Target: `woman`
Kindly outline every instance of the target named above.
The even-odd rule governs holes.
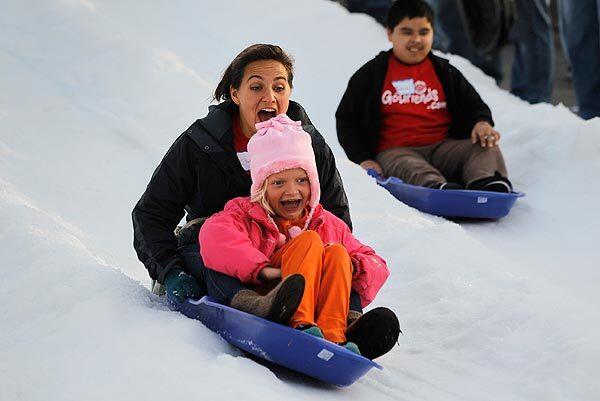
[[[249,196],[251,183],[246,150],[248,139],[256,132],[255,124],[282,113],[302,123],[304,128],[311,136],[319,177],[323,206],[351,226],[347,198],[331,150],[299,104],[290,100],[293,77],[293,61],[280,47],[266,44],[257,44],[244,49],[229,65],[215,91],[214,98],[222,103],[210,106],[208,115],[197,121],[174,142],[155,171],[144,193],[132,212],[134,231],[134,247],[140,260],[147,268],[152,279],[164,285],[168,295],[181,301],[201,296],[206,292],[202,275],[202,263],[197,242],[199,226],[207,217],[222,210],[226,202],[236,197]],[[177,239],[173,231],[186,211],[188,223]],[[355,309],[360,311],[359,303]]]

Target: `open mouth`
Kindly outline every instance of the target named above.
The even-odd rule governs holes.
[[[292,200],[286,200],[280,201],[280,204],[284,210],[289,211],[294,211],[298,209],[299,208],[302,201],[301,199],[294,199]]]
[[[276,116],[276,110],[273,108],[264,108],[260,110],[259,109],[258,115],[259,121],[262,122],[266,121]]]

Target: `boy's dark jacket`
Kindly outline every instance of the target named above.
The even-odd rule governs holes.
[[[177,246],[177,240],[173,231],[187,210],[187,220],[209,216],[222,210],[226,202],[234,198],[250,194],[251,177],[242,168],[233,147],[232,120],[237,108],[230,100],[218,105],[211,106],[207,116],[198,120],[175,141],[155,171],[144,193],[132,212],[134,235],[134,247],[140,260],[147,268],[151,277],[162,283],[167,272],[175,266],[185,268],[183,260]],[[321,203],[328,210],[340,218],[351,227],[348,203],[341,178],[337,169],[333,153],[321,135],[313,125],[302,106],[291,100],[286,114],[292,119],[302,122],[304,130],[310,134],[315,155],[321,189]]]
[[[381,98],[391,50],[380,52],[376,57],[365,64],[351,77],[349,83],[336,112],[336,123],[338,139],[349,159],[358,164],[368,159],[375,159],[380,136],[381,114],[380,116]],[[430,53],[429,57],[444,91],[448,109],[452,117],[452,121],[448,133],[449,137],[459,139],[469,138],[473,127],[478,121],[486,121],[494,125],[490,109],[482,100],[477,92],[461,73],[446,60]]]

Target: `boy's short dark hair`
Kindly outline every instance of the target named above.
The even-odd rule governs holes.
[[[388,29],[392,30],[405,18],[426,18],[433,26],[434,22],[434,11],[424,0],[395,0],[389,10],[387,15],[386,26]]]

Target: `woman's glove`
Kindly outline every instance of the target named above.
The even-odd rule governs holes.
[[[167,274],[164,281],[166,294],[169,299],[176,299],[181,303],[190,298],[197,298],[202,294],[197,280],[192,276],[184,272],[179,268],[173,268]]]

